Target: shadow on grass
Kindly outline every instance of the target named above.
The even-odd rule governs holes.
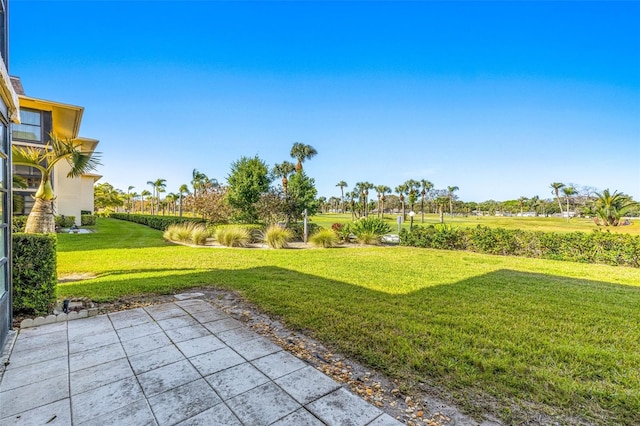
[[[270,314],[280,317],[291,327],[310,331],[316,337],[355,358],[394,377],[407,377],[413,382],[428,384],[432,392],[443,388],[460,405],[470,404],[481,411],[513,410],[514,405],[540,411],[561,413],[630,424],[640,424],[640,385],[637,380],[640,369],[640,308],[640,289],[623,285],[506,270],[501,270],[463,280],[453,284],[430,286],[409,294],[390,294],[355,285],[276,267],[258,267],[241,270],[166,270],[146,270],[139,273],[168,272],[164,277],[140,277],[116,272],[98,279],[61,285],[58,291],[65,296],[87,296],[97,300],[149,293],[166,294],[206,286],[236,290]]]

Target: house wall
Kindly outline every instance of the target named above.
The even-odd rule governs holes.
[[[53,189],[56,196],[55,205],[55,215],[74,216],[76,225],[80,226],[80,216],[83,204],[82,199],[83,185],[82,178],[68,178],[67,175],[70,171],[70,167],[65,161],[61,161],[54,166],[53,179]]]

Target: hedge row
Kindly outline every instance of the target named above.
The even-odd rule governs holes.
[[[206,225],[207,223],[206,219],[170,216],[165,216],[145,215],[121,213],[111,213],[109,217],[117,219],[129,221],[148,226],[149,227],[163,231],[167,229],[169,225],[191,222],[196,223],[202,223]]]
[[[26,234],[18,233],[13,235],[13,308],[15,312],[39,315],[46,315],[50,313],[56,301],[57,269],[56,247],[58,238],[53,234]]]
[[[446,225],[432,225],[425,227],[415,225],[411,231],[402,228],[400,234],[400,244],[407,246],[456,250],[467,250],[479,253],[549,259],[590,263],[640,267],[640,236],[636,236],[597,231],[590,233],[579,232],[565,233],[547,233],[540,231],[529,231],[482,227],[470,228],[456,228]]]
[[[96,225],[96,216],[92,214],[82,214],[81,217],[81,226],[92,226]]]

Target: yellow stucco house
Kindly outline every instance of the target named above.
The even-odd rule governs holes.
[[[98,140],[80,137],[79,131],[84,110],[83,107],[30,97],[25,94],[21,81],[18,77],[11,77],[11,83],[18,96],[21,120],[21,124],[12,125],[12,145],[40,147],[45,146],[49,139],[49,134],[53,133],[62,138],[73,140],[81,145],[81,150],[90,153],[94,152],[99,142]],[[85,174],[77,178],[68,178],[69,166],[64,160],[55,166],[52,178],[53,189],[56,196],[55,209],[56,215],[74,216],[78,226],[82,212],[94,212],[94,183],[102,177],[95,174]],[[32,167],[13,165],[13,174],[20,176],[26,180],[27,188],[13,190],[13,211],[14,215],[28,214],[33,206],[33,197],[40,181],[40,172]]]

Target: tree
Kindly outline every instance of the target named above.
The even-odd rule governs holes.
[[[605,189],[602,193],[596,193],[596,211],[597,217],[595,221],[598,226],[618,226],[620,223],[620,219],[628,210],[639,205],[632,198],[625,194],[614,191],[612,194],[609,189]]]
[[[449,203],[450,211],[450,216],[453,216],[453,204],[454,192],[460,189],[459,188],[458,186],[449,186],[447,187]]]
[[[302,219],[305,208],[309,217],[316,214],[319,207],[319,203],[317,199],[317,190],[315,187],[315,180],[307,176],[303,171],[301,171],[291,176],[289,183],[289,192],[288,197],[293,203],[292,219],[297,220]]]
[[[179,216],[182,217],[183,211],[183,205],[184,195],[189,193],[188,185],[186,184],[182,184],[179,188],[179,194],[178,192],[179,198]]]
[[[558,182],[554,182],[550,184],[550,188],[554,189],[551,193],[555,195],[557,200],[561,216],[563,212],[562,208],[562,204],[561,204],[559,192],[561,188],[565,187],[565,184]]]
[[[424,208],[426,197],[434,187],[433,183],[427,180],[423,179],[420,181],[421,187],[421,205],[422,219],[422,223],[424,223]]]
[[[296,170],[295,165],[288,161],[283,162],[278,164],[273,165],[272,172],[275,177],[280,177],[281,179],[285,197],[287,193],[288,181],[288,176],[292,174]]]
[[[577,192],[573,186],[565,186],[561,189],[564,195],[566,200],[566,204],[567,220],[570,218],[569,213],[569,202],[571,197],[577,193]]]
[[[344,213],[344,188],[349,186],[348,185],[347,182],[346,182],[342,180],[335,185],[338,187],[340,187],[341,193],[341,213],[345,214]]]
[[[75,178],[95,169],[99,164],[100,153],[83,153],[79,144],[69,139],[61,139],[50,133],[50,140],[44,148],[26,146],[20,147],[12,145],[13,164],[32,167],[40,171],[41,177],[38,189],[35,194],[35,202],[27,220],[25,228],[25,233],[55,233],[54,212],[54,204],[55,196],[51,182],[51,175],[56,164],[63,160],[68,163],[70,170],[67,175],[68,178]]]
[[[145,198],[150,196],[153,194],[147,190],[143,190],[141,193],[141,197],[142,209],[141,213],[144,214],[145,210],[144,205]]]
[[[409,190],[408,195],[408,199],[410,206],[410,211],[414,211],[414,206],[417,201],[418,195],[418,191],[420,188],[420,182],[416,181],[417,180],[410,179],[405,182],[405,184],[408,188]]]
[[[399,185],[395,188],[395,192],[399,194],[399,199],[401,203],[402,213],[403,217],[403,221],[406,221],[405,197],[409,190],[408,186],[404,183],[405,184]]]
[[[527,197],[522,196],[520,197],[519,197],[518,201],[520,208],[520,213],[522,217],[523,215],[524,209],[524,205],[528,199],[527,198]]]
[[[131,209],[131,198],[130,191],[136,187],[132,186],[128,186],[127,192],[128,206],[128,210],[130,213]]]
[[[377,193],[378,202],[377,211],[378,209],[378,214],[383,220],[384,218],[384,208],[385,194],[387,194],[391,193],[391,188],[385,185],[378,185],[374,188]]]
[[[192,193],[185,198],[185,207],[199,214],[204,218],[214,223],[225,223],[229,222],[235,212],[228,202],[227,199],[228,188],[219,185],[216,187],[212,187],[205,191],[202,191],[197,198]]]
[[[105,183],[96,184],[94,187],[94,207],[97,209],[105,209],[119,207],[124,205],[122,194],[110,184],[105,182]]]
[[[298,142],[293,144],[293,145],[290,153],[291,157],[297,160],[295,168],[298,173],[302,171],[303,168],[302,163],[306,160],[311,158],[317,154],[317,152],[312,146],[308,145]]]
[[[156,201],[156,207],[155,214],[158,214],[159,210],[159,193],[164,191],[166,187],[166,179],[159,178],[154,181],[147,181],[148,185],[152,186],[151,210],[151,214],[154,215],[154,196]]]
[[[228,194],[228,200],[231,206],[238,210],[238,220],[250,223],[254,222],[258,219],[255,206],[254,204],[260,199],[261,194],[267,192],[271,181],[266,163],[257,156],[251,158],[242,156],[239,160],[232,163],[230,173],[227,179],[229,185]]]

